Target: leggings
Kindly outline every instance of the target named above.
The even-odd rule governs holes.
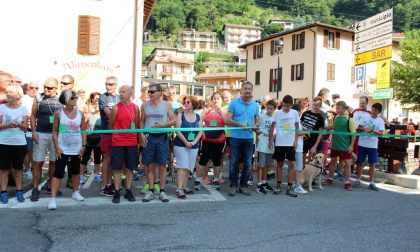
[[[59,179],[63,179],[65,171],[65,167],[67,166],[68,170],[68,176],[70,179],[72,175],[79,175],[80,171],[80,160],[79,155],[71,155],[61,154],[61,158],[60,158],[56,161],[56,165],[54,173],[54,177]]]
[[[87,145],[85,151],[84,155],[81,162],[82,165],[86,166],[90,158],[92,152],[93,150],[94,156],[94,164],[98,164],[97,165],[101,163],[101,147],[99,146],[91,146]]]

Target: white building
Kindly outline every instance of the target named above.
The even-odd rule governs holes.
[[[292,20],[271,20],[267,23],[270,25],[270,24],[282,26],[284,30],[285,31],[290,30],[294,28],[294,25]]]
[[[181,44],[182,44],[182,48],[187,49],[189,49],[195,51],[201,51],[214,52],[215,47],[216,43],[216,33],[214,32],[196,32],[195,29],[191,29],[193,30],[187,30],[182,32],[180,36]]]
[[[148,57],[146,61],[148,76],[151,79],[168,80],[189,81],[193,81],[194,71],[194,57],[195,53],[190,50],[185,50],[174,48],[155,48]]]
[[[248,43],[257,40],[261,38],[261,34],[262,28],[257,26],[240,25],[230,24],[225,24],[223,28],[224,32],[224,39],[226,50],[231,53],[235,53],[239,52],[239,45]]]

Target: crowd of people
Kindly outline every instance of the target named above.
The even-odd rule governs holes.
[[[256,191],[262,194],[282,192],[283,166],[287,167],[287,195],[294,197],[307,192],[299,182],[302,171],[318,152],[324,154],[324,164],[318,168],[328,171],[328,177],[322,184],[332,185],[335,177],[344,180],[346,190],[351,191],[354,186],[360,186],[361,171],[368,156],[370,181],[369,189],[378,190],[374,182],[374,165],[378,160],[378,137],[383,134],[385,122],[381,116],[382,106],[377,102],[368,110],[368,97],[359,98],[359,108],[351,110],[338,94],[331,95],[333,104],[329,104],[329,89],[321,89],[315,98],[294,99],[286,94],[280,102],[267,96],[253,101],[253,84],[248,81],[243,81],[239,97],[233,98],[229,91],[215,92],[203,101],[192,95],[177,97],[174,90],[165,91],[160,84],[153,83],[141,90],[140,99],[134,99],[134,88],[129,85],[118,85],[118,79],[113,76],[105,78],[105,93],[92,92],[85,101],[85,91],[74,91],[74,78],[69,75],[62,76],[61,81],[51,77],[47,79],[40,91],[37,83],[33,82],[22,85],[21,79],[0,71],[0,171],[1,203],[7,203],[9,198],[7,190],[9,176],[13,173],[17,191],[16,197],[19,202],[25,201],[22,189],[22,180],[24,176],[32,179],[31,201],[38,201],[40,196],[39,188],[43,163],[48,160],[48,180],[42,189],[52,194],[47,209],[57,209],[56,197],[62,195],[60,185],[67,169],[67,186],[73,190],[72,200],[84,201],[78,187],[85,182],[88,163],[93,160],[93,181],[101,184],[99,194],[112,197],[112,203],[119,203],[121,195],[130,202],[136,200],[132,190],[132,182],[140,173],[143,166],[146,178],[142,193],[144,193],[143,202],[149,202],[156,197],[163,202],[169,201],[166,189],[168,169],[172,163],[176,163],[176,197],[186,199],[188,195],[200,190],[202,185],[211,185],[214,190],[220,190],[223,180],[223,158],[228,157],[230,162],[227,168],[229,175],[228,196],[239,194],[251,196],[254,173],[257,177]],[[357,178],[356,183],[350,184],[351,168],[356,166]],[[270,185],[267,178],[274,172],[276,176],[276,185]],[[190,189],[186,184],[194,173],[194,188]],[[100,135],[94,131],[103,129],[117,131]],[[213,179],[208,176],[210,163],[213,170]],[[143,133],[121,130],[145,129]],[[369,133],[357,138],[353,132]],[[333,130],[332,135],[319,133],[326,130]],[[175,132],[163,130],[173,127]]]

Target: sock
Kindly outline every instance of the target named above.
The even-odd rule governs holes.
[[[162,189],[159,191],[164,192],[165,192],[165,189]]]
[[[150,190],[150,192],[154,193],[154,189],[152,188],[148,189]]]

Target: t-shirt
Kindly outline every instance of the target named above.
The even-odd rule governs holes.
[[[29,116],[30,113],[31,115],[33,105],[34,97],[28,96],[30,95],[26,95],[23,97],[22,104],[27,110]]]
[[[303,136],[299,136],[298,138],[296,152],[303,152],[303,146],[304,138]],[[299,124],[299,130],[302,130],[302,125],[300,121]]]
[[[324,119],[320,113],[313,113],[313,112],[309,110],[307,111],[306,111],[302,114],[301,119],[302,129],[307,130],[319,130],[320,128],[324,128]],[[310,135],[308,139],[306,139],[307,144],[312,147],[316,142],[317,138],[319,134],[317,133],[310,133]]]
[[[370,116],[371,112],[365,109],[364,110],[360,109],[356,109],[352,111],[352,116],[355,122],[355,127],[357,128],[363,122],[369,118],[370,118]]]
[[[27,111],[24,106],[20,106],[17,108],[8,108],[5,103],[0,106],[0,114],[2,117],[2,125],[10,123],[14,121],[22,124],[24,116],[27,116]],[[0,131],[1,133],[5,133],[4,135],[2,134],[0,138],[0,144],[7,145],[25,145],[27,144],[24,132],[21,128],[7,128]]]
[[[370,117],[362,121],[360,125],[364,127],[365,128],[370,128],[373,130],[384,130],[385,128],[385,124],[383,119],[379,117],[374,118]],[[363,147],[370,148],[378,148],[378,137],[376,136],[371,136],[373,137],[367,136],[361,136],[359,139],[358,145]]]
[[[218,131],[220,130],[215,130],[211,131],[204,131],[203,133],[202,142],[221,143],[225,143],[226,141],[225,131],[224,130]],[[209,128],[214,127],[222,127],[226,126],[221,115],[217,112],[213,110],[213,111],[209,112],[203,121],[204,121],[204,126]]]
[[[276,111],[274,115],[273,122],[277,123],[276,124],[276,131],[277,129],[276,138],[276,146],[293,146],[295,138],[295,131],[293,130],[296,130],[295,124],[300,122],[299,121],[299,115],[297,111],[295,110],[289,110],[287,113],[282,110],[284,109],[279,109],[281,110]]]
[[[249,103],[245,103],[242,99],[242,97],[238,97],[240,98],[233,99],[231,103],[229,104],[228,108],[228,112],[232,112],[232,120],[242,123],[247,124],[250,128],[254,127],[255,118],[259,116],[259,110],[258,106],[252,99]],[[235,138],[246,139],[254,139],[252,130],[245,129],[231,130],[231,137]]]
[[[111,95],[107,93],[103,93],[99,98],[99,105],[101,120],[101,128],[106,130],[107,128],[108,130],[109,117],[108,119],[104,111],[104,108],[108,108],[110,109],[120,101],[120,99],[119,95]]]
[[[270,129],[273,119],[273,115],[271,116],[266,115],[268,114],[262,114],[260,117],[260,121],[258,126],[261,133],[259,136],[259,141],[257,146],[257,150],[258,152],[267,153],[271,154],[274,153],[274,148],[269,149],[271,148],[268,147],[269,139],[269,133]]]
[[[337,115],[334,119],[333,124],[334,132],[356,132],[355,127],[354,120],[347,115],[342,115],[344,116]],[[331,149],[342,151],[347,151],[351,143],[351,136],[347,135],[343,135],[333,134],[332,143]]]

